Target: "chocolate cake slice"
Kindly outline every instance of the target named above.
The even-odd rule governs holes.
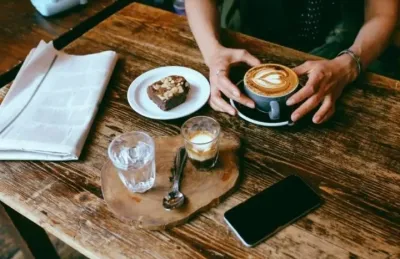
[[[148,87],[147,92],[150,99],[162,110],[167,111],[181,104],[185,101],[190,89],[190,85],[184,77],[175,75],[173,75],[164,78],[154,83]]]

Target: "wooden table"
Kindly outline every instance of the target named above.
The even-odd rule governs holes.
[[[120,58],[82,154],[78,162],[0,162],[0,200],[84,254],[90,257],[137,258],[203,258],[207,257],[268,258],[400,258],[400,93],[399,82],[370,73],[364,82],[350,87],[343,95],[338,105],[336,116],[322,126],[313,125],[308,118],[298,126],[286,128],[263,128],[239,119],[212,111],[208,106],[197,113],[214,117],[219,121],[225,131],[235,133],[242,137],[245,150],[243,161],[243,180],[235,193],[220,205],[200,215],[187,224],[167,231],[150,231],[137,229],[120,221],[111,213],[102,197],[100,182],[100,171],[106,158],[106,150],[111,140],[118,134],[135,130],[147,131],[155,136],[177,135],[184,120],[166,121],[155,121],[140,116],[131,109],[127,101],[126,94],[131,81],[147,70],[166,65],[180,65],[193,68],[206,75],[208,72],[185,19],[170,13],[137,4],[132,4],[110,17],[65,48],[67,53],[84,54],[112,49],[120,53]],[[227,210],[290,174],[299,174],[317,190],[325,200],[325,205],[253,249],[244,247],[223,221],[223,213]],[[233,46],[246,48],[251,52],[268,60],[290,65],[299,64],[312,56],[237,33],[225,32],[223,38]],[[7,89],[1,89],[0,95],[4,96]]]
[[[62,40],[55,43],[57,47],[62,46],[71,39],[80,35],[82,29],[96,22],[95,16],[102,16],[104,18],[111,13],[116,11],[122,2],[129,2],[125,0],[100,0],[88,1],[88,5],[79,6],[60,14],[49,17],[42,16],[33,6],[29,0],[19,1],[21,0],[2,0],[0,3],[1,16],[0,17],[0,75],[1,75],[19,66],[32,48],[36,47],[41,40],[49,41],[56,40],[61,36],[65,36]],[[15,73],[13,75],[7,76],[12,80]],[[83,25],[84,21],[87,24]]]

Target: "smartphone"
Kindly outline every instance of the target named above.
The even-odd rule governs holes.
[[[233,231],[246,246],[252,247],[271,236],[288,225],[311,211],[321,205],[322,199],[299,177],[295,175],[291,175],[259,193],[233,208],[225,212],[224,219]]]

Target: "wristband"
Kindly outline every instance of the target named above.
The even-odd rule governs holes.
[[[355,61],[357,65],[358,73],[357,77],[361,74],[362,70],[362,65],[360,59],[360,57],[351,50],[349,49],[348,49],[341,51],[337,56],[337,57],[343,55],[343,54],[347,54],[351,56],[351,58]]]

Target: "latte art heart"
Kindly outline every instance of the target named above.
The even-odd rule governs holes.
[[[251,80],[256,84],[261,87],[266,88],[272,91],[281,91],[286,88],[288,87],[288,73],[285,71],[278,71],[271,69],[267,69],[257,72],[255,75]]]
[[[297,87],[298,83],[298,77],[291,69],[281,65],[275,64],[265,64],[253,68],[249,70],[246,74],[244,79],[246,86],[254,92],[261,95],[272,96],[279,96],[284,95],[290,92]]]

